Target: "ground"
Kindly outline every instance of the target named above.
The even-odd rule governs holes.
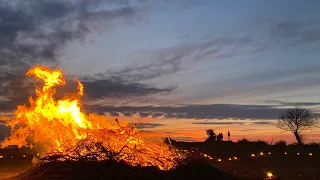
[[[6,160],[0,159],[0,180],[2,180],[10,178],[15,176],[22,172],[23,172],[28,169],[28,168],[32,166],[31,161],[30,159],[14,160],[10,160],[12,159]]]
[[[294,180],[313,180],[320,179],[320,167],[319,158],[307,157],[287,157],[273,156],[259,157],[249,159],[251,158],[235,161],[234,159],[231,163],[229,160],[225,160],[225,162],[219,163],[212,163],[221,170],[231,173],[239,177],[248,177],[254,179],[258,179],[262,177],[266,177],[266,172],[272,172],[275,176],[279,176],[283,179]]]
[[[190,151],[190,148],[195,147],[199,148],[203,152],[213,159],[206,158],[206,163],[222,171],[240,178],[249,179],[262,179],[266,177],[266,173],[270,171],[276,176],[280,177],[281,179],[296,180],[300,179],[313,180],[320,179],[320,148],[315,146],[282,146],[278,147],[274,146],[270,146],[262,143],[258,143],[238,144],[229,142],[217,143],[176,143],[173,144],[178,148],[180,152],[184,153],[184,149]],[[12,158],[8,158],[0,159],[0,180],[14,176],[32,166],[30,157],[29,158],[21,158],[21,153],[18,159]],[[253,152],[256,157],[250,157]],[[238,160],[233,160],[235,155]],[[220,162],[216,161],[219,159],[223,160]],[[263,155],[259,154],[263,151]],[[232,161],[228,159],[232,157]]]
[[[266,172],[271,172],[282,179],[295,180],[313,180],[320,179],[320,149],[319,145],[311,146],[271,146],[262,142],[251,143],[253,142],[236,144],[231,142],[213,143],[193,143],[177,142],[173,144],[181,149],[189,149],[192,147],[197,147],[213,159],[211,161],[208,157],[206,161],[221,170],[236,175],[234,176],[252,179],[260,179],[266,177]],[[220,162],[216,161],[219,159],[223,160]],[[237,160],[233,160],[236,155]],[[250,156],[255,153],[254,157]],[[263,155],[259,155],[262,151]],[[230,162],[229,158],[233,159]]]

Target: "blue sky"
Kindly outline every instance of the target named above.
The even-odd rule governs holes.
[[[221,130],[235,124],[233,129],[254,130],[255,137],[264,137],[257,132],[262,129],[270,130],[275,136],[283,133],[271,127],[269,123],[258,123],[262,121],[270,122],[276,118],[282,108],[289,107],[298,102],[318,112],[320,99],[320,2],[316,0],[297,0],[261,1],[247,0],[238,1],[208,0],[174,0],[170,1],[160,0],[135,0],[49,1],[28,1],[17,0],[13,1],[1,0],[0,13],[4,17],[0,23],[0,40],[4,42],[0,45],[1,79],[1,111],[10,113],[17,104],[21,104],[30,95],[29,86],[22,79],[24,72],[30,67],[36,64],[42,64],[53,67],[60,66],[69,77],[80,77],[85,86],[85,103],[89,110],[123,117],[135,122],[137,118],[147,118],[146,123],[158,124],[146,131],[156,130],[167,133],[164,127],[171,125],[170,132],[179,131],[174,125],[197,129],[197,133],[183,136],[205,136],[203,129],[220,122]],[[317,130],[309,133],[318,134]],[[247,120],[254,122],[248,125]]]
[[[142,4],[136,19],[129,23],[122,22],[116,22],[113,28],[106,31],[102,28],[90,34],[89,40],[81,44],[77,41],[70,43],[64,51],[65,56],[61,61],[61,66],[68,72],[75,74],[89,74],[110,72],[123,70],[127,67],[137,67],[148,66],[176,57],[177,71],[169,64],[154,68],[163,68],[164,73],[156,77],[144,80],[145,82],[155,84],[160,87],[171,86],[178,86],[168,97],[158,97],[165,103],[174,99],[176,104],[203,103],[264,103],[270,100],[293,101],[315,101],[320,98],[318,78],[320,74],[319,47],[320,14],[318,10],[320,3],[316,1],[279,1],[275,2],[265,1],[204,1],[194,2],[178,1],[167,3],[158,1]],[[167,68],[170,73],[165,73]]]

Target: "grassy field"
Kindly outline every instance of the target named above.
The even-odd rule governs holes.
[[[197,143],[173,142],[173,145],[184,152],[184,150],[190,151],[191,148],[196,147],[198,148],[209,157],[213,159],[206,158],[206,162],[222,171],[232,174],[240,178],[251,179],[261,179],[266,177],[266,173],[271,171],[275,176],[279,177],[283,180],[313,180],[320,179],[320,150],[319,146],[271,146],[261,142],[251,143],[234,143],[230,142],[214,143]],[[23,152],[15,152],[12,154],[6,154],[6,158],[0,159],[0,178],[1,180],[16,176],[16,175],[32,166],[31,160],[32,156],[23,157]],[[255,153],[254,157],[250,156]],[[263,155],[259,155],[262,151]],[[236,161],[234,157],[238,157]],[[221,158],[221,162],[217,160]],[[229,160],[230,157],[233,160]]]

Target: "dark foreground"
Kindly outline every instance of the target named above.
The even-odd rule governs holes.
[[[162,171],[154,167],[132,167],[125,164],[113,161],[104,161],[102,162],[59,162],[49,163],[41,165],[36,166],[29,169],[23,173],[15,177],[14,179],[19,180],[84,180],[92,179],[94,180],[117,179],[121,179],[158,180],[168,180],[205,179],[228,180],[235,180],[239,179],[227,173],[221,171],[205,163],[197,164],[193,164],[189,166],[181,166],[175,170],[167,171]]]
[[[153,179],[157,180],[166,179],[215,179],[219,180],[238,179],[245,179],[260,180],[266,177],[266,173],[270,171],[276,176],[281,178],[281,180],[320,180],[320,146],[275,146],[262,143],[239,143],[225,142],[217,144],[195,143],[187,143],[179,142],[174,144],[182,153],[196,147],[213,159],[206,158],[200,163],[191,163],[190,166],[183,166],[171,171],[165,172],[153,167],[141,168],[128,166],[122,163],[117,163],[112,161],[102,162],[76,162],[54,163],[39,165],[32,167],[31,161],[32,156],[23,157],[24,152],[4,152],[0,150],[0,156],[1,154],[6,158],[0,159],[0,180],[6,179],[29,180],[57,180],[63,179],[67,180],[98,179]],[[236,156],[238,160],[228,158]],[[251,157],[252,152],[257,156]],[[265,153],[259,156],[260,151]],[[218,163],[217,159],[223,160]],[[312,152],[312,156],[308,155]],[[285,156],[284,152],[288,153]]]

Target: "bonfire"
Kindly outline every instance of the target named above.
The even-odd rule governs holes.
[[[119,161],[123,161],[133,166],[156,166],[162,170],[168,170],[174,168],[181,157],[169,146],[162,143],[149,140],[148,141],[141,137],[137,129],[125,123],[109,119],[102,115],[98,115],[93,113],[90,114],[83,112],[81,98],[84,94],[84,88],[80,81],[76,79],[78,86],[77,93],[67,94],[62,98],[58,99],[55,98],[57,87],[65,85],[66,81],[60,68],[52,69],[42,66],[37,66],[30,69],[26,74],[36,80],[43,80],[42,86],[35,86],[35,97],[29,97],[29,105],[21,105],[14,111],[13,118],[2,118],[11,129],[11,135],[1,143],[1,147],[5,147],[9,145],[15,145],[28,147],[36,150],[40,155],[42,162],[61,161],[82,161],[98,161],[111,159]]]

